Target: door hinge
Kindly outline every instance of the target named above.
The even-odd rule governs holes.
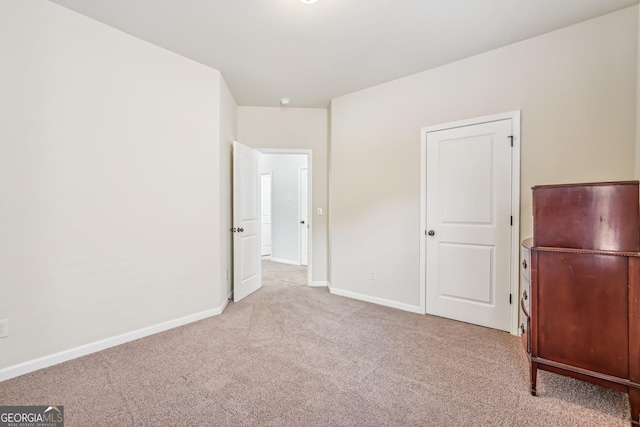
[[[512,304],[512,295],[510,292],[509,297],[509,304]]]
[[[509,140],[510,138],[510,144],[512,148],[513,146],[513,138],[515,137],[511,136],[508,136]]]
[[[510,216],[510,225],[513,226],[513,216]]]

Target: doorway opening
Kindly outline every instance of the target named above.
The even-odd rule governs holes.
[[[312,154],[311,150],[289,149],[257,149],[260,153],[261,195],[270,199],[261,201],[262,235],[262,256],[261,267],[264,286],[299,285],[308,285],[312,283],[312,258],[311,254],[312,226],[310,215],[312,200],[311,182]]]

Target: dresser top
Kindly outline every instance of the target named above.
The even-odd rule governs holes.
[[[580,183],[561,184],[541,185],[537,185],[532,187],[532,189],[559,188],[568,187],[581,187],[602,186],[634,185],[638,186],[640,183],[637,179],[633,181],[626,181],[604,182]]]
[[[533,246],[533,238],[531,237],[529,238],[527,238],[522,241],[522,246],[528,249],[531,249]]]

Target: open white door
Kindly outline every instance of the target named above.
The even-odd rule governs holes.
[[[507,119],[426,133],[427,166],[426,186],[427,190],[426,211],[426,309],[427,313],[506,331],[510,330],[511,299],[510,292],[512,221],[511,179],[512,171],[512,120]]]
[[[308,227],[309,229],[308,220],[308,168],[301,168],[299,175],[299,195],[300,229],[300,264],[306,266],[308,263]]]
[[[260,191],[259,152],[239,143],[234,141],[233,162],[233,213],[234,275],[234,302],[239,301],[261,287],[261,241]]]

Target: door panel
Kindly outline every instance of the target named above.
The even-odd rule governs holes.
[[[427,228],[434,233],[426,237],[426,309],[427,313],[503,330],[509,330],[510,308],[511,191],[511,120],[497,121],[427,133]]]
[[[271,173],[261,174],[261,255],[264,256],[271,255],[272,236],[271,223],[271,193],[272,177]]]
[[[234,301],[238,301],[250,294],[261,287],[261,244],[260,191],[259,156],[258,152],[238,142],[234,142],[233,164],[234,168],[233,192],[234,268]]]
[[[259,263],[256,262],[257,256],[256,257],[257,252],[258,242],[257,235],[245,236],[240,235],[239,237],[241,252],[241,256],[243,261],[241,264],[241,273],[240,277],[242,281],[250,280],[256,277],[259,273]]]
[[[444,298],[456,299],[466,303],[493,304],[493,299],[492,283],[494,282],[492,273],[494,247],[490,246],[452,244],[442,243],[440,247],[439,262],[439,274],[438,281],[440,285],[440,295]],[[462,264],[466,268],[459,268]]]
[[[299,190],[300,198],[299,196],[300,227],[300,255],[301,265],[308,265],[308,169],[304,168],[300,169]]]
[[[453,224],[490,224],[492,220],[493,193],[492,188],[492,139],[485,137],[478,137],[464,138],[449,141],[440,145],[440,190],[442,194],[450,194],[457,196],[441,198],[441,222]]]

